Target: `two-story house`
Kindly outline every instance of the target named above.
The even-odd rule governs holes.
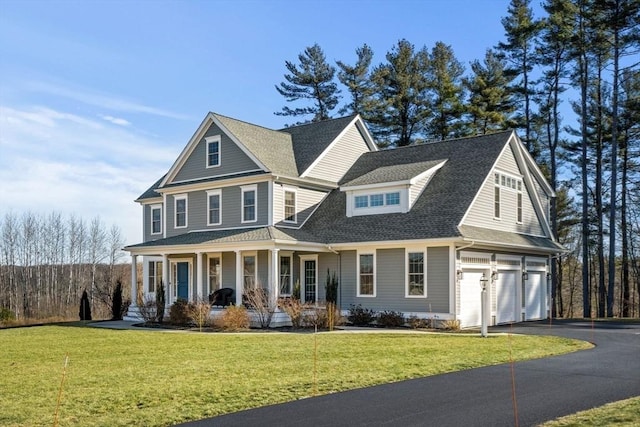
[[[144,294],[153,296],[162,282],[168,306],[180,298],[191,300],[204,298],[221,287],[234,289],[234,301],[240,305],[244,291],[255,286],[267,289],[272,299],[291,295],[297,282],[303,302],[323,301],[327,274],[336,274],[339,281],[339,305],[346,311],[352,303],[376,310],[393,310],[425,318],[458,319],[463,327],[480,325],[480,285],[485,283],[489,296],[486,309],[493,324],[545,318],[549,309],[549,258],[563,249],[554,240],[549,225],[549,205],[554,193],[515,133],[511,131],[379,151],[362,118],[353,116],[273,130],[209,112],[168,172],[136,200],[143,208],[143,242],[126,248],[133,256],[132,295],[137,295],[137,260],[142,257]],[[129,318],[136,318],[137,306],[130,307]]]

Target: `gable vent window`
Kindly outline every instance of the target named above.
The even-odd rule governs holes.
[[[220,166],[220,136],[214,136],[205,138],[206,143],[207,155],[207,168]]]

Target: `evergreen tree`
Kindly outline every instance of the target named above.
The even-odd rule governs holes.
[[[79,314],[80,320],[92,320],[91,309],[91,308],[87,291],[84,288],[80,303],[80,307]]]
[[[123,304],[122,291],[122,284],[120,280],[117,280],[116,286],[113,292],[112,301],[112,320],[122,320],[122,308]]]
[[[464,84],[469,93],[469,98],[467,110],[468,118],[466,125],[470,134],[485,134],[490,131],[507,129],[510,124],[510,117],[515,109],[511,91],[509,89],[510,78],[506,75],[504,62],[492,50],[488,48],[483,63],[477,60],[471,62],[472,76],[464,79]]]
[[[369,76],[370,68],[373,57],[373,51],[366,43],[361,47],[356,49],[357,59],[356,63],[352,66],[340,61],[335,61],[339,69],[338,74],[338,78],[341,83],[346,86],[348,91],[351,95],[351,102],[342,107],[339,111],[339,114],[360,114],[365,117],[370,107],[371,97],[373,92]]]
[[[506,41],[498,44],[498,52],[505,57],[508,62],[509,66],[505,71],[510,77],[515,79],[513,91],[517,105],[523,105],[514,117],[516,128],[524,130],[523,141],[528,151],[536,159],[539,155],[539,148],[532,131],[532,98],[535,93],[534,87],[535,83],[530,80],[533,69],[535,57],[535,46],[534,41],[540,29],[539,21],[535,20],[530,5],[530,0],[511,0],[508,10],[508,16],[502,19],[502,23],[505,30]]]
[[[460,135],[461,119],[463,112],[463,103],[464,91],[462,83],[462,78],[464,71],[464,67],[456,58],[452,47],[438,41],[431,51],[429,77],[431,86],[433,114],[427,125],[427,135],[429,139],[442,140]]]
[[[289,61],[284,61],[289,74],[284,75],[285,81],[276,86],[276,90],[289,102],[304,100],[312,100],[313,106],[298,107],[293,109],[286,106],[279,112],[274,113],[278,115],[295,117],[312,115],[313,122],[329,119],[331,111],[337,106],[340,92],[334,80],[335,68],[327,63],[323,50],[318,44],[306,48],[304,52],[298,55],[300,63],[297,65]]]
[[[425,46],[416,52],[415,46],[403,38],[386,55],[387,62],[376,67],[372,74],[372,80],[375,92],[375,102],[368,118],[374,133],[384,145],[406,146],[415,142],[416,136],[422,134],[426,120],[430,114],[430,105],[427,99],[427,92],[429,88],[428,72],[429,68],[429,54]]]

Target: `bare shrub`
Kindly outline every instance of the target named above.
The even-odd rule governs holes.
[[[260,287],[256,287],[255,289],[250,289],[245,292],[244,297],[248,308],[254,311],[258,318],[259,326],[264,329],[269,327],[271,323],[273,315],[276,309],[276,305],[271,300],[269,296],[268,291]]]
[[[325,307],[319,306],[306,306],[302,316],[302,323],[305,327],[309,327],[321,329],[324,329],[328,327],[328,320],[327,311]]]
[[[299,299],[295,298],[280,298],[278,305],[290,318],[294,328],[300,328],[302,325],[302,317],[305,306]]]
[[[400,327],[404,326],[405,322],[403,313],[394,311],[383,311],[378,314],[377,323],[379,326],[386,327]]]
[[[199,329],[201,332],[203,327],[208,325],[210,321],[211,306],[210,303],[203,300],[199,300],[194,302],[193,302],[188,305],[188,315],[191,320]]]
[[[326,306],[327,320],[327,326],[330,331],[334,330],[335,326],[342,325],[346,323],[346,319],[342,316],[335,302],[327,302]]]
[[[415,315],[411,315],[407,321],[408,326],[413,329],[425,329],[429,327],[429,323],[427,319],[421,318]]]
[[[156,305],[156,301],[151,296],[147,296],[144,300],[138,307],[140,316],[141,316],[145,323],[150,323],[156,321],[156,312],[157,310]]]
[[[190,321],[188,310],[188,302],[183,299],[179,299],[171,305],[169,315],[170,319],[170,323],[177,325],[188,325]]]
[[[460,329],[460,320],[449,319],[447,320],[443,320],[441,323],[442,328],[448,331],[459,331]]]
[[[232,305],[227,307],[223,310],[222,314],[214,319],[214,325],[218,328],[227,331],[234,331],[248,329],[250,325],[250,318],[249,314],[244,306],[236,306]]]

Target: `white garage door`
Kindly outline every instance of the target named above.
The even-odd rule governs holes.
[[[542,319],[544,316],[544,309],[543,305],[544,299],[543,272],[528,272],[528,279],[525,283],[525,320],[531,320]]]
[[[508,323],[518,321],[517,310],[518,306],[517,302],[517,282],[518,272],[514,271],[499,271],[496,283],[497,302],[496,321],[499,324]]]
[[[465,327],[480,326],[481,322],[481,293],[480,280],[484,270],[464,269],[460,284],[460,317],[461,327]]]

